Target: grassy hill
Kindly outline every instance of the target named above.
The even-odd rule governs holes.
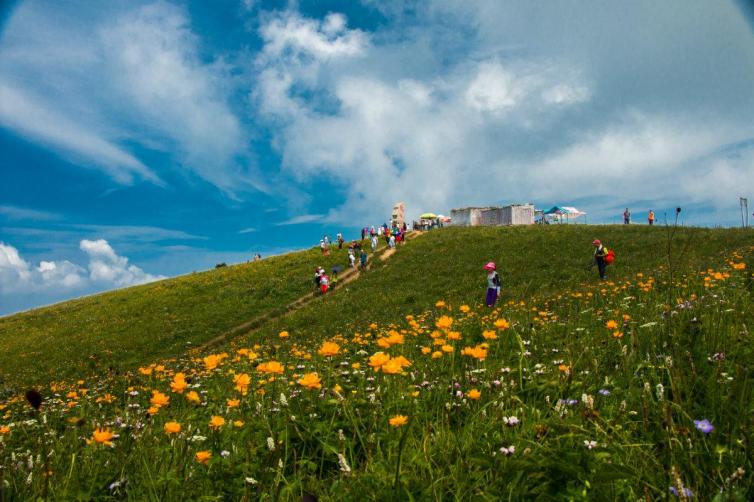
[[[162,499],[208,498],[300,500],[306,492],[325,499],[459,499],[562,500],[662,499],[689,491],[700,499],[749,500],[754,490],[751,474],[753,351],[751,341],[754,235],[740,230],[679,228],[672,234],[664,227],[552,226],[532,228],[445,229],[421,235],[348,286],[220,345],[185,352],[185,341],[202,342],[267,309],[278,308],[296,295],[284,297],[284,287],[253,301],[233,299],[250,283],[282,281],[308,292],[311,269],[321,259],[312,251],[256,270],[253,264],[181,278],[181,295],[149,286],[92,298],[85,307],[63,304],[52,314],[33,312],[1,320],[2,367],[17,386],[27,378],[65,380],[40,388],[44,402],[38,412],[16,394],[0,405],[0,481],[14,497]],[[132,346],[119,363],[122,373],[100,371],[101,351],[95,367],[73,363],[94,348],[104,352],[113,339]],[[503,297],[495,310],[483,307],[485,280],[481,265],[496,260],[503,279]],[[603,283],[588,268],[595,236],[618,254]],[[191,299],[210,284],[227,294]],[[29,359],[26,338],[44,336]],[[95,331],[106,343],[78,335]],[[218,296],[218,306],[202,307],[209,298]],[[131,318],[140,324],[120,332]],[[120,359],[116,350],[107,363]]]

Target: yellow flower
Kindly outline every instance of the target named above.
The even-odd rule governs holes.
[[[447,338],[449,340],[460,340],[461,338],[461,333],[457,331],[450,331],[449,333],[448,331]]]
[[[233,426],[238,428],[243,427],[244,423],[244,422],[240,420],[236,420],[233,422]]]
[[[181,426],[178,422],[172,421],[164,424],[164,429],[165,433],[170,434],[175,434],[180,432],[181,430]]]
[[[432,351],[430,347],[425,347],[427,346],[423,347],[422,348],[421,350],[422,354],[428,354]]]
[[[238,399],[227,399],[226,403],[229,408],[235,408],[240,406],[240,400]]]
[[[304,375],[296,382],[301,386],[308,389],[320,389],[322,385],[321,384],[321,380],[316,372],[312,372]]]
[[[142,367],[138,368],[139,373],[143,375],[148,376],[152,374],[153,368],[151,367]]]
[[[233,380],[237,391],[241,393],[242,395],[246,395],[248,391],[248,388],[251,382],[251,378],[247,373],[236,374]]]
[[[195,457],[196,461],[204,465],[208,465],[209,462],[212,457],[212,453],[209,451],[204,450],[206,451],[200,451],[196,453]]]
[[[466,395],[469,399],[476,400],[480,399],[481,397],[481,393],[479,390],[475,389],[471,389]]]
[[[325,341],[319,350],[318,354],[325,357],[329,357],[334,356],[340,353],[340,346],[336,343],[328,341]]]
[[[218,367],[221,358],[217,355],[212,354],[207,356],[203,358],[204,365],[207,370],[210,371]]]
[[[276,361],[270,361],[268,362],[259,364],[256,369],[260,372],[270,374],[283,374],[284,368],[282,364]]]
[[[503,318],[499,318],[501,319],[496,320],[494,324],[497,329],[502,330],[508,329],[510,326],[509,322],[505,319]]]
[[[215,430],[217,430],[225,424],[226,422],[224,418],[220,416],[212,416],[212,417],[209,423],[209,427]]]
[[[453,346],[446,344],[442,346],[441,349],[443,352],[450,353],[454,352],[454,350]]]
[[[111,440],[115,437],[114,433],[109,429],[97,428],[93,433],[92,440],[99,444],[103,444],[108,446],[112,446],[113,444]]]
[[[169,398],[167,395],[153,389],[153,395],[150,402],[153,406],[158,408],[169,405]]]
[[[474,347],[465,347],[460,354],[472,357],[476,359],[483,360],[487,357],[487,350],[479,345]]]
[[[369,365],[372,366],[375,371],[379,371],[381,367],[385,365],[390,359],[389,355],[383,352],[378,352],[369,357]]]
[[[389,419],[389,423],[392,427],[396,427],[397,428],[402,426],[408,423],[408,417],[403,415],[396,415]]]
[[[436,351],[432,353],[432,358],[435,359],[441,358],[443,355],[444,354],[440,351]]]
[[[438,308],[442,308],[446,306],[446,304],[444,301],[440,300],[436,302],[435,307]]]
[[[359,369],[361,367],[360,363],[356,362],[358,363],[354,363],[350,366],[354,369]]]
[[[198,403],[201,401],[199,394],[195,391],[190,391],[190,392],[186,394],[186,398],[189,402]]]
[[[605,324],[606,328],[612,330],[617,328],[618,327],[618,323],[614,320],[610,320]]]
[[[450,328],[451,327],[453,323],[453,319],[449,316],[443,315],[437,320],[435,324],[437,328],[446,330]]]
[[[397,359],[391,359],[381,367],[382,372],[386,374],[397,374],[402,372],[402,366]]]
[[[173,380],[171,383],[171,391],[178,393],[182,393],[186,389],[188,385],[186,381],[185,382],[185,377],[184,373],[176,373]]]
[[[282,338],[288,338],[289,336],[289,332],[287,331],[282,331],[279,333],[279,337]]]
[[[488,340],[492,340],[497,339],[497,335],[494,330],[487,330],[483,331],[483,337]]]
[[[467,305],[461,305],[459,308],[460,311],[464,313],[466,313],[470,311],[470,307]]]

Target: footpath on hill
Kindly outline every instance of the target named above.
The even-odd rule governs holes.
[[[256,317],[246,321],[230,329],[194,349],[190,352],[197,352],[223,344],[237,336],[250,333],[259,328],[263,323],[289,315],[319,298],[324,297],[319,292],[313,291],[286,305],[282,308]],[[350,268],[341,274],[338,282],[337,289],[333,289],[328,295],[336,294],[344,286],[358,279],[362,273],[358,268]],[[372,260],[367,269],[371,268],[374,259],[378,258],[380,262],[384,262],[394,255],[401,244],[396,244],[395,248],[385,247],[377,250],[373,255]],[[419,231],[413,231],[407,234],[406,240],[413,240],[424,233]]]

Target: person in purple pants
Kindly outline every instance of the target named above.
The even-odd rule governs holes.
[[[496,303],[497,299],[500,294],[501,284],[500,278],[496,270],[496,266],[494,262],[489,262],[484,266],[484,270],[487,271],[487,281],[488,285],[486,299],[486,305],[489,307],[494,307]]]

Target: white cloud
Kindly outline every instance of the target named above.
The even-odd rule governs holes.
[[[480,111],[501,112],[508,108],[515,106],[527,91],[525,82],[516,82],[513,75],[504,69],[499,62],[490,62],[481,64],[477,74],[470,83],[465,95],[466,99],[470,106]]]
[[[128,184],[133,183],[134,174],[160,184],[159,178],[146,166],[135,157],[91,130],[81,126],[75,121],[58,112],[54,108],[19,90],[0,82],[0,124],[32,139],[60,150],[76,161],[103,169],[118,182]]]
[[[256,232],[258,230],[255,228],[249,227],[238,231],[237,233],[239,234],[243,234],[252,233]]]
[[[0,206],[0,215],[12,220],[23,220],[46,221],[57,220],[61,219],[61,215],[51,212],[15,206],[5,205]]]
[[[53,261],[43,260],[35,267],[21,257],[17,249],[11,245],[0,242],[0,296],[37,294],[47,297],[60,299],[74,292],[91,292],[108,288],[128,286],[158,280],[165,277],[151,275],[134,265],[130,265],[128,258],[117,255],[106,240],[81,240],[80,247],[89,258],[87,268],[82,267],[67,260]]]
[[[309,223],[322,220],[324,215],[318,214],[306,214],[304,215],[300,215],[289,219],[285,221],[276,223],[277,226],[281,226],[294,225],[300,224]]]
[[[119,287],[150,282],[164,278],[146,273],[137,266],[128,264],[128,258],[117,255],[107,241],[103,239],[94,240],[81,240],[80,247],[90,258],[88,266],[90,279],[96,283],[112,284]]]

